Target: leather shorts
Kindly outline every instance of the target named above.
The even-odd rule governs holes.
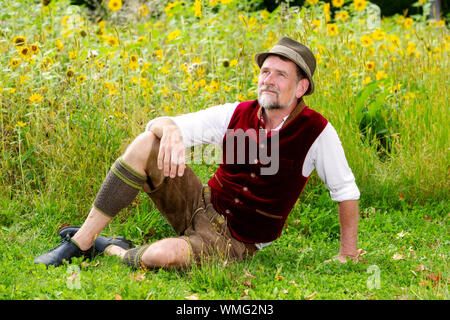
[[[169,177],[164,178],[163,182],[154,189],[148,194],[155,205],[164,217],[180,237],[188,242],[191,252],[191,256],[197,263],[214,258],[239,261],[253,256],[258,250],[254,244],[246,243],[240,241],[234,238],[228,228],[225,218],[216,211],[210,201],[211,190],[207,185],[203,185],[201,181],[191,168],[187,166],[182,177],[169,178]]]

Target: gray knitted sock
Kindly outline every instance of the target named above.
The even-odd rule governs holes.
[[[143,245],[145,246],[141,246],[131,249],[129,249],[125,254],[123,258],[124,263],[136,269],[142,268],[146,268],[145,267],[141,260],[142,256],[145,251],[150,245]]]
[[[132,202],[142,188],[145,182],[147,177],[138,173],[120,158],[112,165],[112,166],[105,179],[98,193],[94,202],[94,206],[97,210],[110,217],[114,217],[124,208]]]

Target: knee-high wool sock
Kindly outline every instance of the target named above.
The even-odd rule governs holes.
[[[94,207],[99,211],[109,217],[114,217],[124,208],[132,202],[142,188],[146,180],[146,176],[140,174],[128,165],[120,158],[115,161],[107,175],[98,193],[94,202]]]

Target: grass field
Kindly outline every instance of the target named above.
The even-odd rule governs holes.
[[[101,22],[92,22],[78,6],[70,6],[68,1],[54,1],[47,7],[38,2],[0,0],[0,128],[1,132],[0,181],[0,299],[449,299],[449,209],[448,98],[450,34],[443,21],[426,21],[426,4],[421,4],[425,14],[412,17],[395,16],[378,21],[369,15],[369,2],[347,1],[339,7],[312,0],[304,9],[280,8],[272,13],[249,10],[251,3],[225,0],[159,2],[160,6],[122,6],[115,12],[114,0],[104,2],[108,17]],[[254,53],[269,49],[284,34],[310,45],[318,61],[315,77],[316,93],[304,99],[307,104],[324,115],[338,132],[361,193],[359,247],[362,253],[360,263],[323,263],[339,251],[339,227],[336,204],[329,199],[328,192],[314,173],[289,218],[281,238],[259,252],[254,259],[240,263],[220,262],[179,270],[133,271],[113,257],[99,257],[89,262],[78,261],[69,266],[47,269],[33,265],[34,258],[58,244],[56,232],[62,224],[82,224],[110,166],[151,118],[191,112],[222,103],[255,99],[258,68],[253,59]],[[137,245],[174,234],[143,193],[105,229],[104,234],[125,235]],[[205,183],[218,166],[203,164],[192,167]]]

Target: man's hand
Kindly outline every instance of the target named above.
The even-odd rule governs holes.
[[[174,122],[168,118],[161,118],[154,122],[149,129],[151,131],[160,139],[160,146],[157,161],[158,169],[162,170],[165,177],[169,176],[174,179],[178,173],[178,176],[182,176],[186,167],[185,160],[185,148],[182,135],[180,130]]]
[[[351,260],[352,261],[356,263],[358,262],[358,257],[353,256],[349,256],[343,255],[339,254],[341,255],[336,256],[323,262],[326,264],[329,263],[333,261],[337,261],[342,263],[346,263]]]

